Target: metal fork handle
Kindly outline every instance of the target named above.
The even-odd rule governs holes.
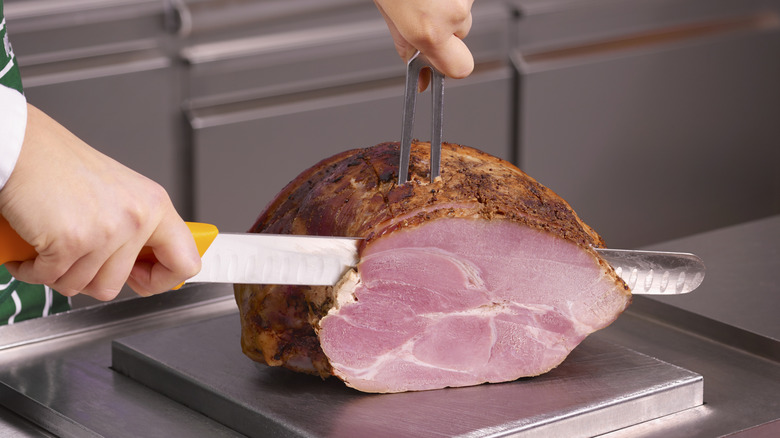
[[[432,124],[430,160],[430,170],[431,182],[440,175],[443,111],[443,95],[444,75],[433,67],[426,57],[418,51],[407,63],[406,84],[404,102],[402,133],[400,152],[399,174],[398,185],[408,182],[412,136],[415,114],[415,108],[418,84],[420,73],[425,67],[431,70]]]

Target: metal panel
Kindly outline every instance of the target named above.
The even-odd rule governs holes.
[[[213,286],[194,290],[186,287],[174,293],[159,295],[143,300],[128,300],[56,315],[0,328],[0,339],[6,341],[6,332],[21,332],[24,336],[36,331],[39,337],[0,351],[0,403],[6,408],[58,437],[165,437],[176,436],[199,437],[236,437],[240,435],[216,422],[114,372],[110,367],[110,339],[130,332],[147,330],[173,323],[179,324],[234,313],[235,305],[230,288]]]
[[[27,421],[5,408],[0,407],[0,436],[7,438],[15,438],[54,437],[41,428]]]
[[[675,315],[677,324],[691,323],[690,328],[697,326],[700,331],[704,325],[716,331],[719,327],[700,319],[714,320],[741,332],[725,335],[723,330],[719,333],[711,331],[706,334],[714,339],[722,335],[724,342],[742,345],[746,348],[757,347],[761,350],[753,352],[780,362],[780,298],[777,294],[780,289],[780,278],[775,274],[780,262],[780,215],[770,217],[654,245],[654,249],[675,247],[700,254],[707,254],[705,261],[708,271],[706,280],[702,283],[701,290],[674,299],[659,296],[648,298],[652,301],[666,304],[656,308],[663,309],[672,306],[685,312]],[[751,279],[767,276],[766,280],[754,283]],[[750,334],[766,338],[763,342]],[[766,344],[773,340],[773,347]],[[665,314],[669,320],[673,314]]]
[[[6,1],[6,11],[28,101],[46,112],[93,147],[162,184],[168,191],[175,203],[186,213],[188,205],[182,182],[187,160],[182,159],[183,146],[181,137],[180,86],[164,43],[166,32],[163,26],[164,6],[161,0],[42,0],[34,2]]]
[[[598,230],[612,247],[635,247],[760,217],[780,212],[780,174],[775,170],[780,159],[780,130],[776,129],[780,111],[780,33],[775,15],[759,15],[701,32],[687,32],[626,37],[623,45],[619,39],[604,44],[551,52],[544,55],[515,52],[515,61],[520,70],[518,135],[521,167],[565,198],[591,226]]]
[[[704,405],[681,413],[654,420],[605,435],[611,438],[664,438],[672,436],[683,437],[720,437],[748,429],[744,436],[761,436],[749,433],[751,427],[767,423],[775,425],[780,416],[780,363],[750,353],[726,359],[724,348],[741,350],[742,342],[723,342],[725,338],[711,338],[706,336],[707,330],[700,332],[687,330],[673,318],[667,318],[668,313],[646,312],[645,303],[652,301],[644,297],[632,305],[632,310],[599,334],[605,339],[625,345],[630,344],[632,349],[655,357],[659,357],[703,375],[705,380]],[[749,282],[745,287],[760,287],[760,282]],[[674,306],[664,305],[665,308],[674,310]],[[748,356],[756,359],[752,364]],[[694,337],[700,339],[706,342],[697,342]],[[771,300],[771,294],[767,294],[766,299]]]
[[[11,33],[11,39],[18,55],[30,57],[36,55],[47,54],[61,59],[63,55],[68,56],[68,51],[113,44],[159,36],[163,29],[164,0],[41,0],[33,1],[5,0],[4,10]]]
[[[693,22],[711,22],[775,10],[778,6],[775,0],[572,0],[509,0],[521,18],[519,25],[514,30],[514,43],[516,48],[525,52],[533,52],[550,50],[555,48],[576,46],[610,39],[623,38],[627,35],[656,31],[660,29],[686,26]]]
[[[173,3],[181,20],[180,34],[192,41],[205,41],[216,38],[222,39],[244,35],[269,34],[287,31],[291,29],[310,28],[337,23],[347,23],[368,18],[377,17],[377,11],[373,3],[360,0],[267,0],[263,1],[251,0],[181,0]]]
[[[106,56],[110,62],[84,62],[47,64],[21,69],[28,101],[40,108],[93,147],[161,184],[168,192],[176,206],[186,212],[187,200],[182,177],[187,161],[182,159],[183,151],[179,132],[180,114],[176,101],[175,76],[169,68],[169,60],[158,53],[137,51],[118,56]]]

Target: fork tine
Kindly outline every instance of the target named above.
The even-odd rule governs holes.
[[[400,149],[399,178],[398,185],[404,184],[408,179],[408,171],[410,160],[412,133],[413,129],[416,99],[419,76],[419,71],[414,60],[419,56],[420,52],[418,52],[407,62],[407,68],[403,115],[402,134]]]
[[[440,173],[440,166],[443,123],[443,88],[444,76],[434,68],[426,58],[418,51],[409,61],[407,65],[406,88],[405,87],[402,133],[400,151],[399,174],[398,185],[403,184],[408,181],[412,134],[414,122],[417,90],[420,72],[425,68],[429,68],[431,72],[432,118],[432,126],[430,160],[430,173],[432,182]]]
[[[440,175],[440,170],[443,124],[443,97],[444,76],[431,66],[431,82],[432,104],[432,126],[430,160],[430,171],[431,183]]]

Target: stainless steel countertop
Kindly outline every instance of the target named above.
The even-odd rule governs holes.
[[[690,296],[663,298],[636,297],[630,309],[612,325],[592,336],[598,340],[618,344],[702,375],[704,379],[704,405],[610,433],[608,437],[709,437],[745,433],[777,436],[780,432],[780,366],[777,313],[780,297],[780,256],[778,252],[779,216],[653,246],[657,248],[694,252],[701,256],[709,269],[703,285]],[[0,404],[8,411],[0,411],[0,436],[46,436],[46,431],[65,436],[239,436],[237,432],[111,369],[111,341],[124,337],[233,314],[235,307],[230,286],[194,286],[156,297],[116,303],[0,328]]]
[[[677,297],[666,296],[653,298],[654,300],[736,328],[780,342],[780,215],[668,242],[650,247],[659,250],[675,248],[688,252],[704,255],[707,273],[700,291]],[[780,360],[780,354],[774,358]]]
[[[594,337],[588,338],[557,368],[541,376],[500,384],[381,395],[362,393],[347,387],[336,379],[327,380],[262,365],[246,360],[239,346],[240,324],[236,314],[140,334],[116,340],[112,346],[112,368],[250,437],[340,437],[344,436],[397,437],[426,435],[464,438],[513,434],[568,437],[598,435],[702,405],[702,377],[695,373]]]

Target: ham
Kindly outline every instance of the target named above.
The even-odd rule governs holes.
[[[409,183],[397,185],[398,143],[385,143],[369,148],[347,151],[327,159],[305,171],[283,189],[260,216],[250,232],[364,237],[358,266],[333,287],[313,287],[266,285],[234,285],[242,327],[241,345],[245,354],[256,361],[325,377],[336,376],[352,387],[365,392],[398,392],[475,385],[488,382],[503,382],[544,373],[556,367],[587,335],[612,323],[631,301],[630,289],[592,248],[605,246],[602,238],[578,217],[564,200],[509,163],[469,147],[444,143],[442,153],[442,176],[431,183],[428,177],[428,144],[414,142]]]

